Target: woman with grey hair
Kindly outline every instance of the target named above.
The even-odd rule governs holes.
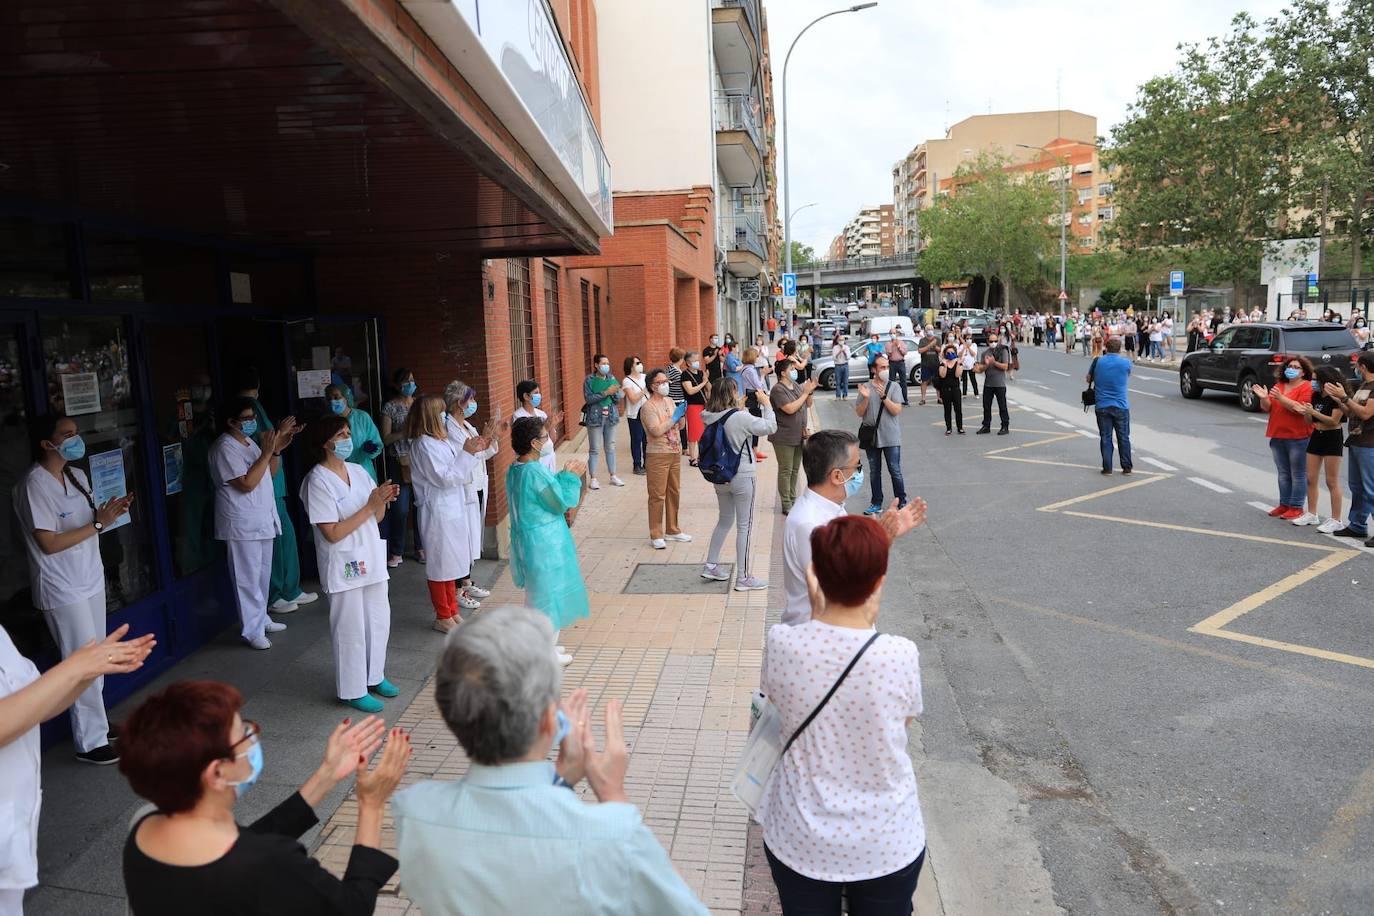
[[[402,885],[424,912],[488,916],[512,913],[557,913],[567,916],[605,913],[706,914],[624,793],[624,778],[628,763],[619,699],[605,705],[605,748],[598,753],[590,731],[585,690],[576,690],[560,705],[561,670],[553,654],[553,630],[543,613],[511,606],[487,613],[449,635],[436,672],[435,698],[443,719],[472,761],[463,779],[423,781],[392,798]],[[584,775],[601,804],[584,804],[574,790]],[[557,745],[556,762],[547,759]]]
[[[481,558],[487,495],[489,491],[489,481],[486,462],[499,451],[499,441],[492,433],[500,426],[494,416],[481,434],[469,420],[477,411],[479,405],[473,388],[458,380],[454,380],[445,387],[444,398],[447,409],[447,425],[449,435],[460,448],[469,440],[482,440],[482,447],[470,453],[475,460],[471,477],[464,486],[464,503],[463,516],[467,531],[472,562]],[[469,575],[460,578],[457,584],[459,607],[466,609],[478,609],[481,600],[490,596],[490,591],[475,585]]]

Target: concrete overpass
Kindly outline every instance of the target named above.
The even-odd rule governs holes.
[[[889,284],[916,283],[921,280],[918,272],[917,254],[912,253],[883,257],[869,257],[837,261],[820,262],[795,267],[798,288],[854,287]]]

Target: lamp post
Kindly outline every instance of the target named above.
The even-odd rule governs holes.
[[[789,181],[789,171],[791,152],[788,136],[789,118],[787,110],[787,73],[792,53],[801,37],[813,26],[825,19],[841,14],[861,11],[878,6],[878,2],[865,2],[821,15],[806,25],[793,40],[785,57],[782,78],[782,120],[784,156],[783,161],[783,210],[785,215],[784,224],[784,273],[792,273],[790,222],[791,214],[787,211],[790,204]],[[789,311],[789,327],[795,323],[795,308]]]
[[[1018,147],[1041,151],[1054,158],[1060,163],[1061,175],[1061,209],[1060,220],[1061,224],[1060,241],[1060,297],[1058,301],[1061,316],[1064,311],[1066,299],[1067,226],[1069,221],[1067,192],[1069,183],[1067,158],[1054,153],[1043,147],[1026,144],[1017,144]]]

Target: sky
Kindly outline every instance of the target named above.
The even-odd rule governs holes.
[[[1096,116],[1100,136],[1124,118],[1140,84],[1175,67],[1180,42],[1198,42],[1226,32],[1233,14],[1244,11],[1260,22],[1282,10],[1283,0],[986,0],[881,0],[876,8],[829,18],[812,28],[798,43],[788,70],[789,134],[797,156],[790,166],[791,210],[817,203],[796,215],[792,237],[823,251],[860,207],[892,202],[891,167],[922,140],[943,137],[948,125],[977,114],[1068,108]],[[828,11],[845,8],[857,0],[764,0],[774,72],[775,101],[781,122],[782,68],[789,45],[807,23]]]

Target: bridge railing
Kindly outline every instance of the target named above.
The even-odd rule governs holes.
[[[903,253],[898,255],[862,257],[849,259],[820,261],[807,264],[794,264],[794,271],[798,273],[820,271],[837,271],[894,267],[914,266],[918,258],[912,253]]]

